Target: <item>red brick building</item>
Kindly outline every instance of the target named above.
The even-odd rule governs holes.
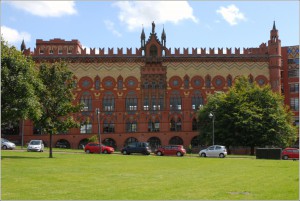
[[[103,50],[83,49],[78,40],[67,41],[60,39],[55,39],[48,41],[36,40],[36,47],[33,52],[23,47],[24,54],[30,55],[37,64],[43,61],[52,62],[58,59],[65,59],[70,62],[69,67],[74,74],[77,81],[74,93],[77,100],[85,103],[85,110],[78,114],[81,121],[86,123],[77,129],[72,129],[67,133],[54,135],[54,145],[58,142],[63,142],[72,148],[76,148],[86,143],[87,138],[98,134],[98,126],[96,108],[100,109],[100,122],[101,138],[104,143],[119,148],[123,147],[126,143],[134,141],[149,141],[153,147],[168,144],[198,145],[197,138],[198,134],[196,120],[196,112],[199,106],[207,103],[207,95],[219,91],[227,91],[232,85],[236,77],[242,75],[248,76],[251,81],[256,82],[260,85],[270,84],[273,91],[278,93],[282,91],[286,98],[285,104],[290,105],[295,114],[295,122],[298,122],[299,100],[299,47],[281,47],[281,42],[274,22],[268,43],[262,43],[259,47],[242,49],[220,48],[216,49],[212,48],[191,48],[193,50],[176,48],[172,51],[166,44],[166,34],[164,28],[159,39],[153,25],[152,30],[147,39],[143,28],[140,39],[142,45],[133,52],[131,48],[127,48],[125,53],[122,48]],[[24,128],[24,143],[37,138],[44,140],[47,144],[49,140],[48,135],[41,134],[31,121],[25,121]]]

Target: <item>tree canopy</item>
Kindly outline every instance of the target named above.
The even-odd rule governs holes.
[[[248,79],[244,77],[239,77],[236,81],[234,86],[225,93],[224,92],[216,93],[208,97],[208,101],[206,105],[200,109],[198,114],[200,133],[200,140],[203,143],[211,142],[212,136],[212,120],[208,118],[209,113],[213,112],[215,116],[215,142],[219,144],[223,144],[227,146],[250,146],[253,155],[255,146],[270,146],[285,147],[292,144],[296,138],[296,129],[292,124],[292,114],[283,103],[283,97],[277,93],[273,93],[268,85],[261,87],[254,83],[250,83]]]
[[[49,157],[52,158],[52,135],[55,134],[65,132],[72,128],[78,127],[79,123],[74,119],[72,114],[76,113],[80,111],[83,106],[74,102],[74,96],[72,92],[74,88],[73,81],[73,74],[68,69],[66,63],[62,62],[58,62],[50,64],[42,63],[40,66],[38,78],[42,81],[44,88],[39,91],[39,97],[41,97],[42,112],[42,116],[39,118],[34,120],[35,125],[41,128],[41,131],[50,135],[50,152]]]
[[[24,56],[21,52],[17,50],[14,46],[10,47],[1,37],[1,126],[5,126],[12,123],[22,119],[33,118],[39,118],[41,115],[41,106],[39,97],[36,92],[38,90],[42,90],[43,86],[40,81],[37,77],[37,71],[35,68],[34,62],[29,58]]]

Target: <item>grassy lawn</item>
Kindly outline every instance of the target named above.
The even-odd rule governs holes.
[[[1,154],[2,200],[124,200],[299,200],[299,161],[267,160],[258,160],[253,157],[228,157],[224,159],[192,157],[188,155],[184,157],[166,157],[135,155],[124,156],[120,154],[105,155],[93,154],[82,154],[83,151],[74,153],[70,151],[66,153],[54,152],[54,158],[48,158],[49,152],[41,153],[3,150]]]

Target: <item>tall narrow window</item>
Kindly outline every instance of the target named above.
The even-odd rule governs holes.
[[[105,111],[107,113],[113,112],[114,110],[114,96],[112,92],[106,92],[103,98],[103,111]]]
[[[193,110],[197,110],[199,107],[199,106],[204,104],[203,98],[200,91],[195,91],[192,97],[192,108]]]
[[[92,97],[90,93],[91,92],[83,92],[83,93],[80,99],[80,102],[84,104],[84,111],[92,111]]]
[[[211,77],[210,76],[206,76],[205,80],[205,84],[206,88],[211,88]]]
[[[170,100],[170,110],[173,111],[177,111],[182,109],[181,106],[182,102],[181,104],[181,100],[180,93],[178,91],[174,91],[171,95]]]
[[[138,100],[136,95],[135,92],[129,92],[126,97],[126,111],[131,113],[135,113],[133,112],[137,111],[138,107],[137,109],[138,105]]]

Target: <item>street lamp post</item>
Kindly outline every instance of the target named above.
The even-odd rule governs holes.
[[[98,135],[100,150],[100,155],[102,152],[101,140],[100,129],[100,109],[98,108],[96,108],[97,119],[98,125]]]
[[[215,116],[213,112],[210,112],[209,114],[209,118],[213,119],[212,120],[213,127],[212,136],[212,140],[213,144],[211,145],[214,145],[214,126]]]

